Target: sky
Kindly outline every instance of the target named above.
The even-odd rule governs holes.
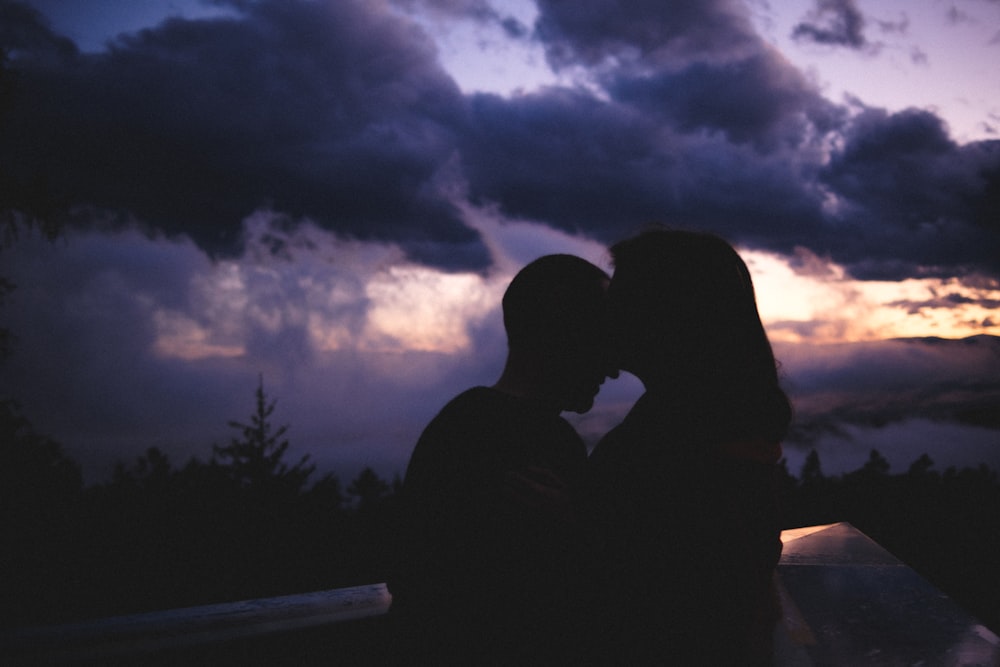
[[[289,425],[293,454],[308,453],[320,468],[348,477],[369,464],[387,477],[401,472],[422,427],[449,398],[466,387],[496,381],[506,352],[498,301],[516,269],[544,253],[573,252],[611,272],[606,246],[654,222],[717,232],[737,246],[753,273],[761,313],[797,414],[785,451],[793,473],[814,446],[830,474],[859,467],[876,446],[900,472],[925,451],[938,465],[1000,465],[1000,74],[1000,3],[995,0],[687,0],[510,0],[131,0],[0,0],[0,45],[7,56],[0,102],[0,206],[8,222],[39,216],[60,223],[53,241],[36,227],[6,224],[0,275],[18,286],[0,304],[0,323],[17,337],[0,370],[0,394],[16,398],[36,428],[58,440],[93,482],[156,445],[178,465],[229,440],[228,421],[248,419],[259,379],[276,402],[275,423]],[[571,418],[590,445],[621,418],[643,388],[628,375],[606,384],[592,412]]]

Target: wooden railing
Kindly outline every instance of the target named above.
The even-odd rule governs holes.
[[[1000,638],[872,540],[846,523],[784,531],[784,547],[777,578],[785,616],[776,629],[776,665],[1000,665]],[[310,664],[347,665],[369,662],[379,643],[392,641],[382,624],[392,598],[382,583],[312,593],[164,611],[54,626],[8,630],[0,634],[0,664]]]
[[[784,616],[776,631],[777,665],[919,665],[953,667],[978,665],[1000,667],[1000,640],[997,635],[871,539],[846,522],[785,531],[782,535],[783,549],[777,580]]]
[[[227,664],[306,664],[314,652],[304,644],[315,645],[321,632],[351,644],[351,651],[363,651],[359,636],[369,630],[369,624],[362,625],[366,619],[378,618],[388,611],[392,599],[384,583],[302,594],[176,609],[50,626],[19,629],[7,632],[0,641],[0,665],[4,655],[27,664],[106,664],[106,660],[118,664],[213,664],[216,657]]]

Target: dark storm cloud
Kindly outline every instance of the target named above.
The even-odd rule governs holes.
[[[497,199],[509,210],[555,222],[568,228],[597,226],[595,217],[607,211],[606,221],[632,218],[632,224],[652,218],[715,229],[742,243],[789,253],[797,246],[807,246],[847,266],[854,277],[895,279],[911,276],[983,273],[1000,275],[1000,236],[995,213],[1000,207],[1000,144],[988,141],[960,146],[950,139],[938,116],[913,109],[892,115],[873,108],[854,113],[823,98],[817,89],[749,29],[744,15],[729,3],[542,2],[537,29],[556,64],[617,62],[603,70],[600,79],[611,100],[600,112],[540,99],[511,101],[494,125],[479,104],[472,118],[490,127],[480,135],[501,136],[512,143],[485,149],[492,164],[518,163],[516,169],[474,180],[476,194]],[[845,44],[864,46],[863,19],[853,2],[822,2],[814,15],[830,21]],[[523,160],[512,160],[510,153],[530,127],[542,138]],[[558,127],[569,156],[549,154]],[[580,121],[584,113],[602,124]],[[612,222],[611,236],[623,228]],[[558,179],[560,162],[567,179]],[[546,192],[532,184],[548,183]],[[552,207],[565,213],[551,216]]]
[[[770,156],[779,149],[809,149],[810,142],[836,124],[839,112],[755,35],[740,4],[729,2],[540,2],[536,31],[554,65],[602,66],[599,80],[610,100],[584,92],[552,89],[508,100],[482,94],[471,101],[470,128],[461,151],[474,198],[497,203],[507,213],[547,221],[569,230],[581,229],[611,241],[653,220],[715,229],[741,242],[778,246],[816,225],[821,218],[818,196],[803,179],[801,158],[787,154]]]
[[[237,236],[241,219],[262,205],[296,216],[309,216],[330,227],[352,235],[451,244],[452,262],[481,265],[484,256],[472,232],[459,223],[455,210],[438,191],[437,172],[451,154],[450,134],[461,113],[461,98],[453,82],[439,69],[431,41],[409,24],[356,2],[318,3],[296,2],[240,3],[244,16],[195,21],[171,19],[154,29],[120,37],[107,53],[72,58],[61,67],[45,66],[23,57],[12,62],[22,74],[2,149],[6,162],[20,165],[22,179],[43,176],[55,191],[73,202],[126,213],[171,231],[185,231],[206,246],[220,248]]]
[[[684,133],[701,130],[722,132],[731,142],[738,144],[751,143],[764,152],[780,147],[799,147],[807,141],[812,132],[824,133],[836,127],[842,120],[843,112],[821,97],[813,85],[774,51],[761,49],[748,56],[721,63],[699,62],[681,69],[666,69],[653,75],[633,76],[625,74],[609,79],[607,89],[614,99],[640,108],[650,114],[660,117]]]
[[[704,76],[686,75],[622,79],[612,91],[616,98],[605,102],[580,91],[548,90],[511,99],[479,94],[470,101],[469,127],[461,151],[470,193],[477,201],[497,203],[507,214],[535,219],[611,241],[653,220],[712,229],[741,244],[791,253],[801,245],[846,266],[852,275],[863,280],[1000,273],[1000,236],[995,215],[1000,189],[1000,143],[954,144],[935,115],[913,110],[892,114],[870,109],[850,119],[794,78],[767,76],[767,66],[740,61]],[[760,96],[740,97],[740,85],[701,86],[709,78],[721,84],[759,67]],[[825,153],[818,144],[836,134],[841,147]],[[740,99],[752,100],[743,105],[744,115],[738,113]]]
[[[843,46],[854,49],[862,49],[869,45],[864,35],[865,19],[853,0],[817,0],[815,9],[811,11],[807,19],[794,27],[792,34],[793,38],[828,45]]]
[[[19,57],[29,54],[35,58],[53,57],[64,58],[76,55],[78,51],[72,41],[54,33],[43,16],[29,6],[16,2],[5,1],[0,2],[0,44],[8,57]]]
[[[462,148],[471,195],[478,200],[497,203],[505,213],[546,221],[568,230],[582,230],[608,241],[633,232],[642,224],[659,221],[711,228],[744,242],[767,245],[793,238],[804,223],[820,220],[819,206],[811,194],[801,186],[795,164],[781,158],[771,159],[757,154],[752,148],[731,145],[722,136],[682,135],[656,123],[655,119],[629,106],[603,102],[578,91],[550,90],[534,95],[524,95],[508,101],[492,95],[477,95],[470,104],[470,131]]]
[[[556,67],[578,64],[594,66],[613,58],[621,62],[637,59],[646,63],[682,62],[699,57],[719,57],[756,44],[757,39],[741,4],[730,0],[683,0],[672,2],[657,0],[631,0],[627,2],[600,0],[539,0],[536,33],[544,43],[549,61]]]
[[[831,221],[840,227],[840,238],[830,238],[833,255],[848,265],[854,277],[892,279],[923,275],[945,276],[979,271],[1000,274],[1000,222],[996,215],[1000,201],[1000,142],[982,142],[959,146],[950,139],[940,119],[931,113],[913,109],[894,114],[869,108],[857,116],[844,131],[844,147],[834,153],[819,178],[842,203],[837,212],[831,215]]]
[[[173,233],[188,233],[204,248],[234,250],[243,218],[262,207],[356,238],[394,240],[423,262],[441,266],[483,268],[490,260],[484,244],[459,216],[462,185],[475,203],[494,204],[504,213],[612,242],[651,221],[712,229],[743,245],[790,254],[800,246],[842,264],[856,277],[896,279],[911,276],[1000,276],[1000,142],[954,143],[938,116],[914,109],[897,113],[833,103],[754,32],[741,2],[540,2],[534,33],[556,66],[593,66],[592,88],[551,87],[507,98],[483,93],[464,97],[440,66],[430,39],[415,23],[368,2],[265,1],[232,3],[240,15],[173,21],[118,39],[107,53],[78,55],[29,12],[13,13],[43,58],[31,58],[26,46],[15,60],[19,86],[0,138],[0,156],[23,182],[41,182],[54,200],[75,204],[78,217],[101,208]],[[398,2],[409,9],[432,6],[445,15],[502,23],[504,17],[485,2]],[[828,10],[850,15],[851,3],[828,3]]]

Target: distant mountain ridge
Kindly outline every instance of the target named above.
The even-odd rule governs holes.
[[[902,337],[887,339],[887,341],[917,342],[935,345],[964,344],[976,344],[993,345],[1000,348],[1000,336],[996,336],[988,334],[977,334],[961,338],[949,338],[933,336],[917,337]]]

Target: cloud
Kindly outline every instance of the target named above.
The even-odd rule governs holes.
[[[886,305],[905,308],[913,315],[926,308],[950,308],[960,304],[977,304],[988,310],[995,310],[1000,309],[1000,300],[994,299],[984,299],[978,300],[963,294],[953,292],[946,294],[938,295],[933,299],[919,301],[907,300],[892,301]]]
[[[53,244],[32,238],[4,251],[4,274],[19,285],[0,314],[19,339],[0,379],[0,391],[16,394],[37,426],[57,439],[99,479],[113,462],[159,445],[178,463],[229,437],[226,422],[248,414],[259,373],[297,452],[347,476],[367,464],[387,475],[400,472],[420,430],[449,397],[469,386],[496,380],[506,347],[497,304],[514,271],[541,254],[571,251],[607,268],[606,245],[653,221],[717,231],[739,245],[754,269],[759,298],[797,409],[797,442],[847,449],[881,441],[890,432],[919,441],[969,428],[977,444],[995,436],[1000,391],[995,338],[958,343],[869,340],[918,320],[958,335],[995,324],[1000,263],[1000,143],[955,143],[938,115],[913,108],[893,114],[853,100],[834,102],[755,33],[742,2],[540,2],[533,27],[480,1],[415,0],[392,3],[263,0],[221,3],[225,12],[169,20],[145,30],[121,35],[104,51],[83,54],[23,3],[0,1],[0,43],[9,50],[14,93],[3,101],[0,149],[3,181],[40,192],[50,209],[65,208],[65,233]],[[509,96],[463,93],[442,67],[430,31],[450,21],[482,23],[544,50],[563,83]],[[623,415],[642,388],[629,376],[605,385],[593,412],[570,418],[591,444]],[[841,2],[809,22],[816,30],[837,28],[857,7]],[[840,36],[864,44],[863,22],[847,23]],[[419,11],[436,10],[432,26]]]
[[[63,60],[77,55],[78,50],[72,41],[55,33],[45,18],[36,10],[26,4],[4,0],[0,5],[0,42],[7,57],[14,58],[29,57],[36,61]]]
[[[843,46],[853,49],[861,50],[871,46],[864,36],[865,19],[853,0],[816,0],[816,7],[809,14],[806,20],[796,25],[791,33],[794,39],[808,41],[824,45]]]
[[[750,56],[721,63],[702,61],[681,69],[665,69],[651,75],[631,76],[624,74],[609,78],[608,91],[615,100],[632,105],[669,122],[681,132],[688,133],[701,130],[719,132],[736,145],[751,143],[765,153],[782,147],[798,148],[817,135],[821,135],[840,124],[842,113],[821,97],[813,85],[775,51],[763,48]]]
[[[952,25],[955,25],[966,22],[976,22],[967,13],[959,9],[954,3],[947,11],[945,15],[948,23]]]
[[[470,102],[470,132],[465,135],[462,153],[469,194],[474,202],[496,204],[504,214],[549,223],[567,231],[580,230],[606,242],[622,237],[653,221],[714,229],[740,243],[781,247],[822,218],[817,193],[801,188],[799,166],[786,155],[760,156],[751,146],[735,146],[719,135],[679,134],[630,105],[601,101],[583,92],[557,89],[506,99],[490,95],[477,95]]]
[[[643,65],[658,65],[684,63],[697,58],[719,58],[741,53],[746,48],[755,48],[758,41],[742,4],[731,0],[686,0],[682,2],[665,3],[651,0],[621,2],[602,0],[585,0],[569,3],[552,0],[539,0],[539,16],[534,30],[544,44],[549,61],[556,69],[579,65],[594,67],[608,63],[620,65],[636,62]]]
[[[975,336],[960,340],[926,338],[829,345],[789,344],[776,343],[775,347],[796,412],[793,434],[789,441],[809,446],[826,433],[843,434],[847,425],[875,428],[914,419],[924,419],[998,429],[1000,422],[1000,337]],[[999,448],[995,460],[1000,463]]]
[[[401,472],[418,433],[448,398],[471,385],[493,383],[501,370],[506,347],[498,305],[504,287],[519,267],[546,252],[572,252],[607,267],[603,244],[534,222],[506,218],[495,208],[465,207],[460,214],[480,234],[494,259],[486,272],[433,269],[410,259],[398,244],[344,238],[305,220],[293,224],[282,214],[261,211],[244,220],[239,254],[214,260],[190,240],[147,234],[134,227],[118,231],[70,230],[54,243],[29,237],[5,254],[5,270],[18,285],[1,314],[18,339],[0,381],[0,393],[16,393],[28,417],[84,464],[89,480],[104,478],[115,460],[135,458],[151,445],[161,447],[175,463],[210,455],[210,446],[229,437],[226,421],[247,416],[259,373],[270,396],[278,400],[275,422],[289,425],[295,456],[309,453],[321,468],[349,477],[368,464],[387,476]],[[868,442],[878,429],[918,419],[979,428],[997,428],[990,420],[1000,403],[998,338],[981,337],[958,342],[913,340],[832,345],[775,343],[782,370],[797,409],[797,444],[815,444],[836,436]],[[591,444],[619,421],[642,389],[629,375],[606,383],[593,412],[569,418]],[[803,250],[796,265],[802,276],[828,279],[833,268]],[[758,293],[786,302],[792,279],[777,275],[778,282],[758,281]],[[957,290],[940,294],[951,303],[968,300]],[[763,259],[756,253],[748,254],[757,272]]]
[[[275,422],[288,423],[296,455],[308,453],[323,469],[349,475],[370,464],[387,476],[401,471],[422,427],[451,396],[470,386],[494,383],[502,368],[507,346],[499,306],[505,285],[522,265],[547,252],[571,252],[598,260],[605,250],[600,244],[527,222],[504,221],[487,211],[462,211],[485,239],[496,261],[488,273],[433,269],[407,259],[404,250],[396,244],[343,238],[306,220],[293,225],[281,214],[259,211],[244,222],[239,255],[213,259],[190,240],[146,234],[134,227],[117,231],[71,230],[53,243],[30,235],[5,252],[5,272],[18,286],[2,310],[3,322],[18,337],[0,380],[0,394],[17,396],[27,417],[83,464],[89,480],[105,478],[115,460],[131,460],[153,445],[162,448],[178,464],[193,456],[208,458],[211,444],[228,438],[227,421],[247,415],[259,373],[270,396],[278,400]],[[605,407],[587,417],[592,431],[609,428],[621,412]]]
[[[910,50],[910,61],[915,65],[925,66],[929,64],[929,55],[919,47],[913,46]]]
[[[926,111],[909,109],[893,114],[866,108],[845,127],[843,147],[835,151],[818,176],[836,199],[837,207],[829,216],[829,221],[840,226],[840,238],[830,238],[832,254],[845,263],[856,278],[900,278],[905,276],[961,274],[979,270],[995,275],[1000,271],[1000,239],[997,217],[990,213],[1000,201],[1000,143],[984,142],[958,146],[949,138],[940,118]],[[876,246],[893,248],[891,253],[870,252],[864,249]]]
[[[908,33],[910,26],[910,20],[904,11],[898,20],[883,20],[875,19],[875,23],[881,32],[887,34],[900,34],[904,35]]]
[[[175,237],[186,235],[214,255],[238,254],[242,221],[255,211],[270,210],[352,238],[393,243],[410,259],[427,266],[484,271],[492,261],[484,240],[462,215],[466,206],[495,207],[501,214],[611,243],[653,220],[716,231],[745,246],[789,254],[802,247],[841,264],[853,277],[873,279],[936,275],[999,275],[1000,148],[994,141],[956,145],[937,115],[915,109],[893,114],[857,103],[834,104],[755,33],[742,4],[724,1],[678,3],[540,2],[533,35],[558,68],[582,72],[579,85],[552,86],[521,95],[463,94],[441,66],[428,29],[379,3],[262,0],[226,4],[231,12],[192,19],[173,18],[142,32],[121,35],[105,52],[83,54],[62,47],[59,57],[34,58],[65,42],[45,27],[42,17],[14,2],[10,34],[35,34],[11,62],[19,81],[0,132],[0,155],[14,183],[40,184],[51,206],[64,203],[71,221],[83,225],[114,216],[121,223],[137,222]],[[498,21],[489,4],[431,1],[444,17]],[[848,14],[852,4],[839,2],[828,9]]]
[[[56,192],[76,204],[122,213],[171,232],[185,232],[212,250],[230,250],[244,216],[265,205],[297,217],[308,214],[326,227],[361,237],[419,242],[432,238],[449,249],[427,260],[479,266],[485,259],[475,237],[460,221],[434,179],[453,151],[450,136],[463,113],[459,91],[437,64],[433,43],[410,23],[357,2],[317,3],[296,1],[239,3],[243,16],[195,20],[169,19],[156,28],[121,36],[106,53],[74,57],[62,67],[41,65],[24,57],[14,61],[23,81],[10,112],[2,154],[24,179],[45,178]]]
[[[430,15],[439,19],[461,19],[470,20],[478,24],[495,25],[501,29],[507,37],[515,39],[526,39],[530,33],[530,28],[515,16],[505,14],[496,8],[487,0],[391,0],[392,4],[400,8],[411,15],[417,15],[422,10],[429,10]]]

